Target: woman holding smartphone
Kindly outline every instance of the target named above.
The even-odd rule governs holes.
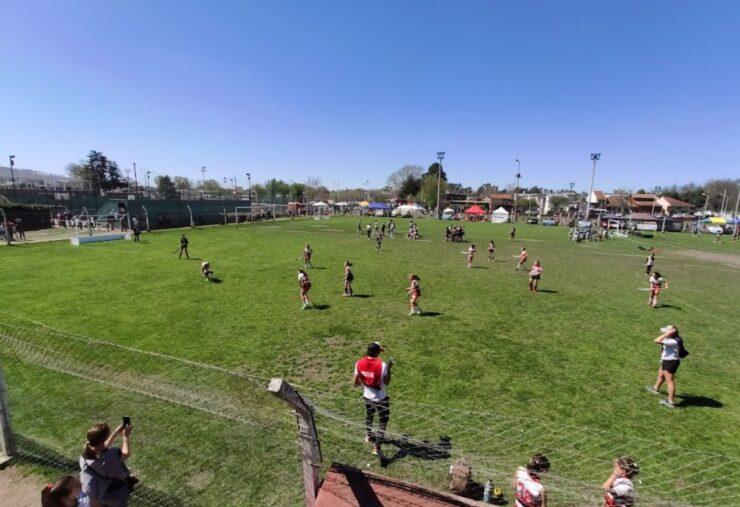
[[[87,437],[79,463],[81,471],[80,477],[82,484],[83,491],[90,497],[91,505],[110,507],[126,507],[132,487],[138,480],[130,474],[125,462],[130,456],[130,436],[132,429],[129,418],[124,418],[124,423],[119,426],[112,433],[107,423],[97,423],[88,430]],[[112,447],[119,436],[121,437],[121,447]]]

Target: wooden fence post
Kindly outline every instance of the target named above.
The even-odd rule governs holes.
[[[4,467],[12,458],[16,451],[15,445],[11,428],[9,413],[6,395],[5,382],[2,366],[0,362],[0,468]]]
[[[320,482],[319,472],[321,461],[321,455],[314,417],[314,410],[289,383],[279,378],[273,378],[268,387],[269,392],[286,402],[295,409],[298,423],[301,448],[304,486],[306,507],[314,507]]]

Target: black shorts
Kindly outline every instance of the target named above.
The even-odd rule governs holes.
[[[676,373],[680,365],[680,360],[662,360],[661,365],[661,370],[674,374]]]
[[[540,276],[542,275],[531,275],[531,279],[534,280],[540,280]]]

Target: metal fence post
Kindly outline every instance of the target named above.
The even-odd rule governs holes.
[[[284,401],[295,409],[298,422],[301,450],[306,507],[314,507],[320,483],[319,469],[321,462],[320,446],[314,418],[314,410],[289,383],[279,378],[273,378],[268,387],[268,391]]]
[[[5,386],[5,380],[1,362],[0,365],[0,469],[11,460],[16,451],[15,444],[10,423],[10,418],[7,400],[7,396]]]

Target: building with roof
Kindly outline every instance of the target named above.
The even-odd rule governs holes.
[[[669,196],[661,196],[657,201],[657,203],[660,207],[665,215],[673,215],[679,213],[690,213],[694,207],[691,204]]]
[[[632,213],[652,213],[657,206],[658,208],[656,194],[650,193],[648,194],[633,194],[629,199],[629,203]]]

